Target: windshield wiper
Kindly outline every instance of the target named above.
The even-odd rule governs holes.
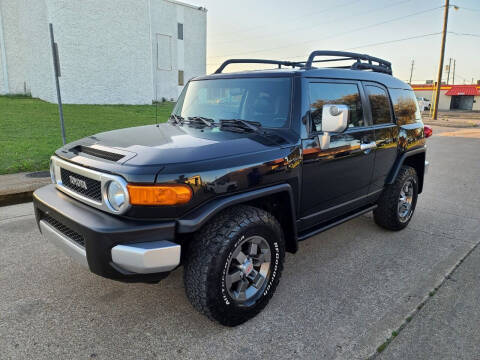
[[[220,120],[220,124],[221,128],[224,127],[228,127],[239,128],[245,130],[250,130],[256,132],[260,131],[261,123],[258,122],[239,119],[223,119],[225,120]]]
[[[180,116],[178,116],[172,113],[170,117],[169,116],[169,120],[174,120],[172,121],[176,124],[181,124],[179,125],[183,124],[184,120],[184,118]]]
[[[243,132],[252,131],[267,138],[275,143],[282,146],[285,142],[283,138],[262,128],[262,124],[259,122],[247,120],[239,119],[225,119],[220,121],[220,129],[225,130],[236,132]]]
[[[190,122],[200,122],[204,124],[209,127],[213,127],[214,125],[214,119],[209,118],[200,116],[191,116],[193,117],[189,117],[186,119]]]

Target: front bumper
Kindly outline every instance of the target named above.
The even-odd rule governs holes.
[[[167,276],[169,272],[180,264],[181,246],[174,242],[175,234],[175,225],[174,221],[157,222],[133,220],[107,214],[82,203],[57,190],[54,185],[49,185],[34,192],[33,199],[37,223],[43,235],[77,262],[87,267],[95,274],[112,279],[126,281],[157,281]]]

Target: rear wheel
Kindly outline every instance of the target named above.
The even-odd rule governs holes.
[[[394,183],[385,188],[378,202],[378,206],[374,211],[374,221],[380,226],[390,230],[400,230],[406,227],[412,218],[416,205],[418,194],[418,178],[415,169],[409,166],[403,166],[400,171]]]
[[[280,224],[271,214],[258,208],[243,205],[228,209],[200,230],[190,242],[187,250],[184,274],[185,285],[187,296],[195,308],[213,320],[228,326],[236,326],[248,320],[256,315],[265,307],[272,296],[278,284],[282,270],[285,250],[283,233]]]

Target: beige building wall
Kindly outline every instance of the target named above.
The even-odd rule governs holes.
[[[450,108],[451,96],[449,96],[445,95],[446,91],[447,90],[441,90],[439,98],[439,102],[438,109],[444,111],[450,110]],[[434,93],[430,90],[416,90],[415,93],[417,97],[422,97],[426,98],[430,100],[433,107],[434,97]],[[475,103],[474,106],[476,105]]]
[[[476,96],[475,98],[474,96],[474,103],[472,109],[474,111],[480,111],[480,96]]]

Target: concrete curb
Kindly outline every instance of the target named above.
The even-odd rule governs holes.
[[[0,207],[19,204],[28,202],[32,201],[33,190],[28,192],[14,193],[15,194],[0,195]]]
[[[43,172],[23,173],[0,175],[0,206],[4,206],[17,204],[31,201],[33,192],[37,189],[51,183],[49,172]]]

